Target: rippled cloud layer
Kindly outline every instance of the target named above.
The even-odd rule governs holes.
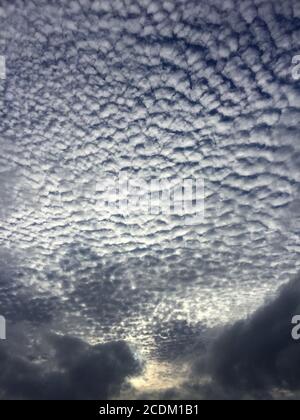
[[[2,0],[0,8],[0,55],[5,56],[6,74],[0,81],[0,311],[13,325],[24,321],[36,327],[83,338],[91,343],[127,340],[148,360],[158,361],[174,354],[193,342],[198,332],[242,318],[299,271],[300,187],[300,82],[293,77],[293,57],[300,53],[300,6],[298,0],[242,0],[171,0],[78,0],[40,1]],[[197,178],[205,181],[205,219],[192,226],[166,214],[108,214],[103,211],[104,179],[114,182],[121,177],[133,177],[147,181],[152,179]]]

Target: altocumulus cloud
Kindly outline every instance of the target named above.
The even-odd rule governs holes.
[[[0,80],[0,312],[12,323],[28,322],[33,327],[77,336],[92,344],[99,337],[105,342],[130,339],[146,354],[157,360],[174,359],[184,353],[188,359],[191,347],[201,334],[204,354],[207,337],[214,326],[230,324],[255,311],[260,302],[299,271],[300,181],[299,125],[300,121],[300,85],[291,75],[292,58],[300,52],[300,0],[100,0],[20,1],[2,0],[0,8],[0,55],[6,56],[6,80]],[[202,177],[206,186],[206,217],[202,224],[190,227],[164,215],[129,217],[119,214],[109,217],[102,212],[103,194],[100,179],[114,179],[120,175],[137,175],[142,179],[182,177]],[[251,352],[235,342],[252,341],[262,320],[255,314],[250,320],[240,322],[222,334],[211,351],[210,362],[206,363],[207,376],[214,381],[214,395],[223,395],[230,377],[232,396],[240,386],[245,396],[257,384],[260,396],[277,384],[293,389],[292,380],[278,367],[277,340],[270,350],[269,368],[262,362],[268,358],[258,345]],[[46,382],[49,396],[54,375],[64,394],[79,396],[68,382],[77,365],[62,364],[55,342],[48,347],[55,352],[39,363],[21,355],[9,339],[10,350],[3,346],[4,367],[13,371],[17,363],[28,373],[35,371],[32,388],[17,386],[19,397],[41,396],[40,379]],[[86,352],[78,352],[77,362],[101,350],[86,345]],[[12,393],[3,375],[4,394],[12,398]],[[255,353],[261,374],[250,367]],[[122,384],[124,374],[110,384]],[[235,374],[226,370],[226,365],[234,367]],[[190,386],[181,395],[194,393]],[[221,354],[221,340],[226,351]]]
[[[118,396],[127,378],[140,372],[140,365],[125,342],[116,342],[92,346],[79,339],[67,336],[49,335],[47,345],[47,357],[41,360],[41,355],[35,359],[34,355],[23,355],[24,347],[22,351],[9,347],[1,347],[0,354],[1,371],[0,376],[0,399],[44,399],[48,400],[67,399],[106,399]]]

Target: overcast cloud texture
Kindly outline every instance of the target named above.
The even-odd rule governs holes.
[[[300,385],[299,356],[300,344],[291,341],[291,317],[300,313],[299,269],[300,237],[300,82],[293,77],[293,57],[300,54],[300,1],[292,0],[0,0],[0,55],[6,59],[6,78],[0,80],[0,314],[7,318],[7,341],[0,341],[0,399],[104,399],[125,396],[132,398],[298,398]],[[141,179],[200,178],[205,180],[205,219],[189,227],[178,216],[106,214],[103,210],[103,179],[112,181],[126,176]]]

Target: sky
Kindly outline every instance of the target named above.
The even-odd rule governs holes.
[[[78,0],[1,0],[0,5],[0,217],[0,315],[6,318],[7,339],[0,341],[0,399],[291,399],[300,398],[299,343],[291,339],[291,317],[300,314],[300,149],[299,134],[300,112],[300,83],[294,58],[300,55],[300,2],[296,0]],[[203,202],[206,212],[190,223],[182,214],[152,213],[145,211],[122,212],[122,208],[107,211],[103,203],[112,196],[105,188],[127,178],[134,179],[139,186],[143,181],[195,179],[204,182]]]

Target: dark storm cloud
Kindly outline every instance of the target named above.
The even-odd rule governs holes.
[[[9,345],[5,346],[1,344],[0,351],[0,361],[1,365],[0,378],[0,399],[44,399],[48,400],[59,399],[105,399],[114,397],[118,395],[127,378],[140,373],[140,366],[125,342],[116,342],[91,346],[85,342],[72,337],[51,335],[47,347],[48,357],[44,360],[31,360],[37,355],[24,356],[24,342],[22,348],[13,348]],[[43,355],[40,347],[39,359]]]
[[[298,278],[287,285],[283,287],[276,299],[262,307],[248,319],[237,322],[223,333],[213,346],[208,359],[208,368],[216,382],[229,392],[237,391],[239,395],[265,395],[269,392],[273,392],[276,388],[289,391],[300,391],[300,344],[293,339],[291,334],[292,328],[292,318],[300,313],[300,279]]]
[[[172,347],[166,353],[166,360],[175,362],[179,367],[186,363],[191,366],[182,385],[162,392],[154,392],[141,394],[137,393],[137,399],[168,399],[229,400],[257,399],[261,400],[284,399],[300,399],[300,341],[295,341],[292,337],[292,320],[295,315],[300,315],[300,276],[280,289],[275,297],[246,319],[241,320],[229,326],[205,331],[201,330],[189,332],[185,328],[185,348],[181,348],[177,355],[177,359],[173,358],[177,340],[181,345],[180,338],[182,328],[173,328],[176,336]]]
[[[227,327],[219,328],[206,332],[206,339],[202,342],[201,331],[198,331],[198,343],[186,352],[182,351],[181,358],[176,363],[188,362],[190,366],[190,372],[184,384],[180,387],[158,394],[160,399],[173,398],[224,400],[255,399],[298,399],[300,395],[300,342],[292,339],[292,330],[294,326],[292,322],[293,317],[300,314],[300,276],[281,288],[274,299],[268,302],[246,319],[241,320]],[[154,397],[148,394],[147,398]]]

